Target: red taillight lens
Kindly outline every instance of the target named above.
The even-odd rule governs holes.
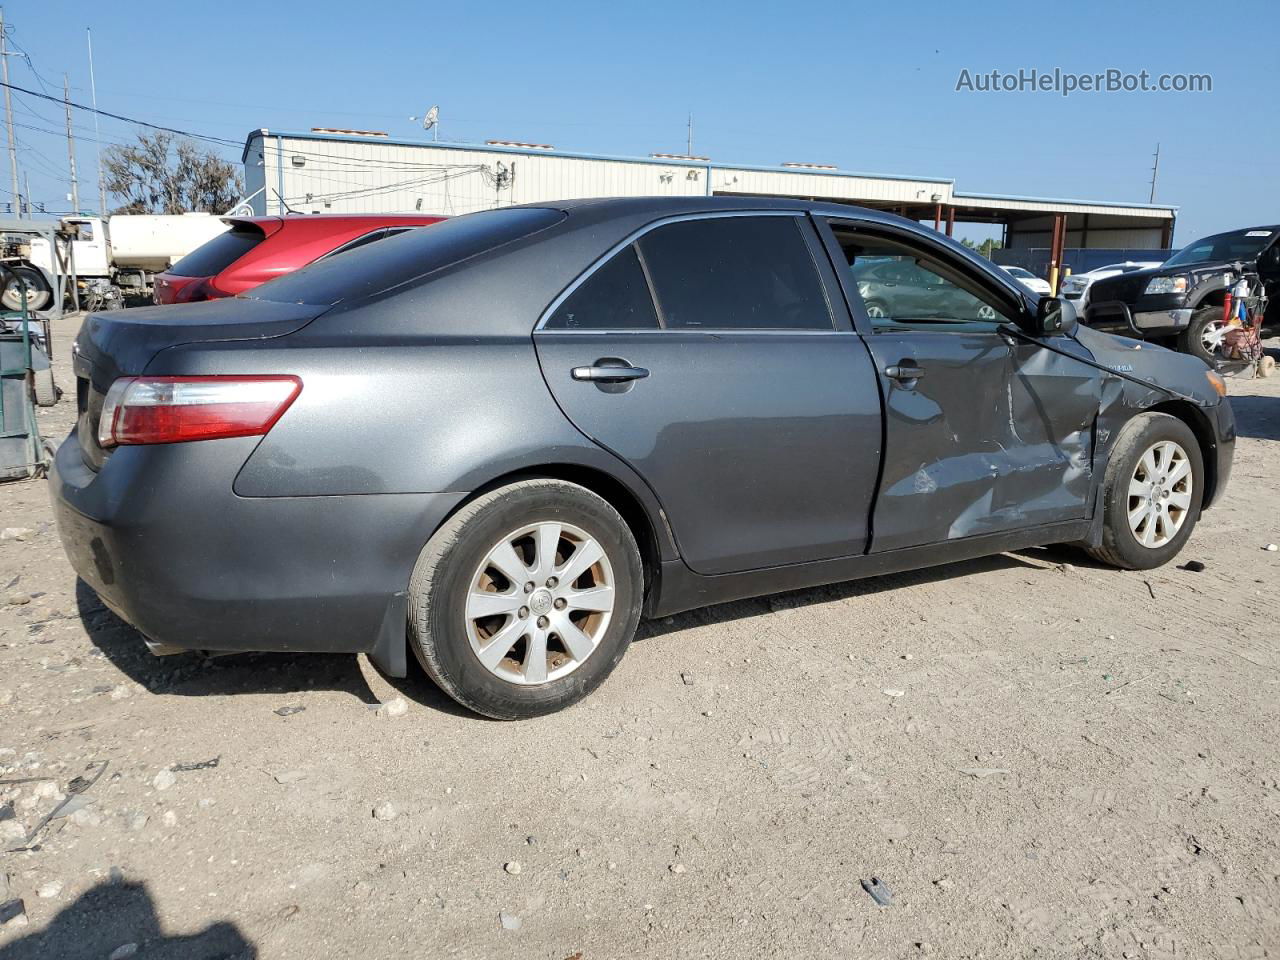
[[[210,299],[209,292],[210,287],[209,278],[200,278],[189,282],[178,288],[172,302],[176,304],[202,301]]]
[[[104,400],[98,430],[99,445],[106,448],[118,445],[174,443],[208,439],[262,435],[270,431],[301,391],[301,379],[286,375],[249,376],[141,377],[116,379]]]

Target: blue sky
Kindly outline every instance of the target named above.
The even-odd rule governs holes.
[[[526,139],[576,150],[632,155],[684,151],[687,114],[694,114],[694,151],[720,161],[765,164],[791,160],[836,164],[847,170],[953,177],[961,190],[1070,198],[1146,201],[1155,143],[1162,143],[1157,200],[1181,206],[1176,242],[1223,229],[1280,221],[1280,119],[1275,94],[1280,5],[1270,0],[1207,7],[1202,3],[1125,4],[769,2],[522,3],[294,2],[143,4],[27,0],[3,4],[13,40],[31,59],[10,58],[11,83],[60,94],[63,71],[69,73],[73,100],[90,100],[84,28],[93,28],[99,108],[237,141],[253,128],[367,127],[409,138],[423,133],[408,117],[440,103],[443,139]],[[1081,74],[1107,70],[1212,74],[1212,93],[956,93],[959,73],[1056,68]],[[21,169],[29,173],[32,195],[53,209],[66,209],[66,149],[63,126],[61,105],[15,96]],[[96,203],[91,116],[76,115],[82,205]],[[103,121],[103,140],[126,141],[136,132],[125,123]],[[8,200],[7,164],[0,183]]]

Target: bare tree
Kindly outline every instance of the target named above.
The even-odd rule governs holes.
[[[103,162],[107,190],[124,201],[114,212],[179,214],[192,211],[223,212],[234,204],[242,192],[241,181],[233,165],[202,149],[191,140],[161,131],[151,134],[140,134],[136,145],[111,147],[104,153]]]

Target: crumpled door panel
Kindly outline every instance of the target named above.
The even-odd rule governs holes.
[[[919,380],[906,384],[882,377],[886,411],[886,450],[883,475],[873,521],[873,552],[937,542],[1086,517],[1090,508],[1093,429],[1100,399],[1101,373],[1036,347],[1012,343],[993,330],[975,327],[971,330],[917,330],[880,332],[867,339],[880,371],[909,359],[926,371]]]

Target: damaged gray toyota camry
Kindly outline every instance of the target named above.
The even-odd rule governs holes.
[[[1115,567],[1145,569],[1171,561],[1229,478],[1235,431],[1223,381],[1199,359],[1079,327],[1067,302],[1036,296],[959,245],[912,221],[856,207],[752,198],[635,198],[554,203],[473,213],[325,260],[231,300],[90,315],[74,344],[79,422],[57,452],[51,487],[63,544],[78,574],[156,649],[365,652],[390,675],[404,675],[411,654],[443,690],[470,709],[495,718],[524,718],[566,707],[598,687],[622,657],[640,620],[715,603],[1047,544],[1075,543]]]

